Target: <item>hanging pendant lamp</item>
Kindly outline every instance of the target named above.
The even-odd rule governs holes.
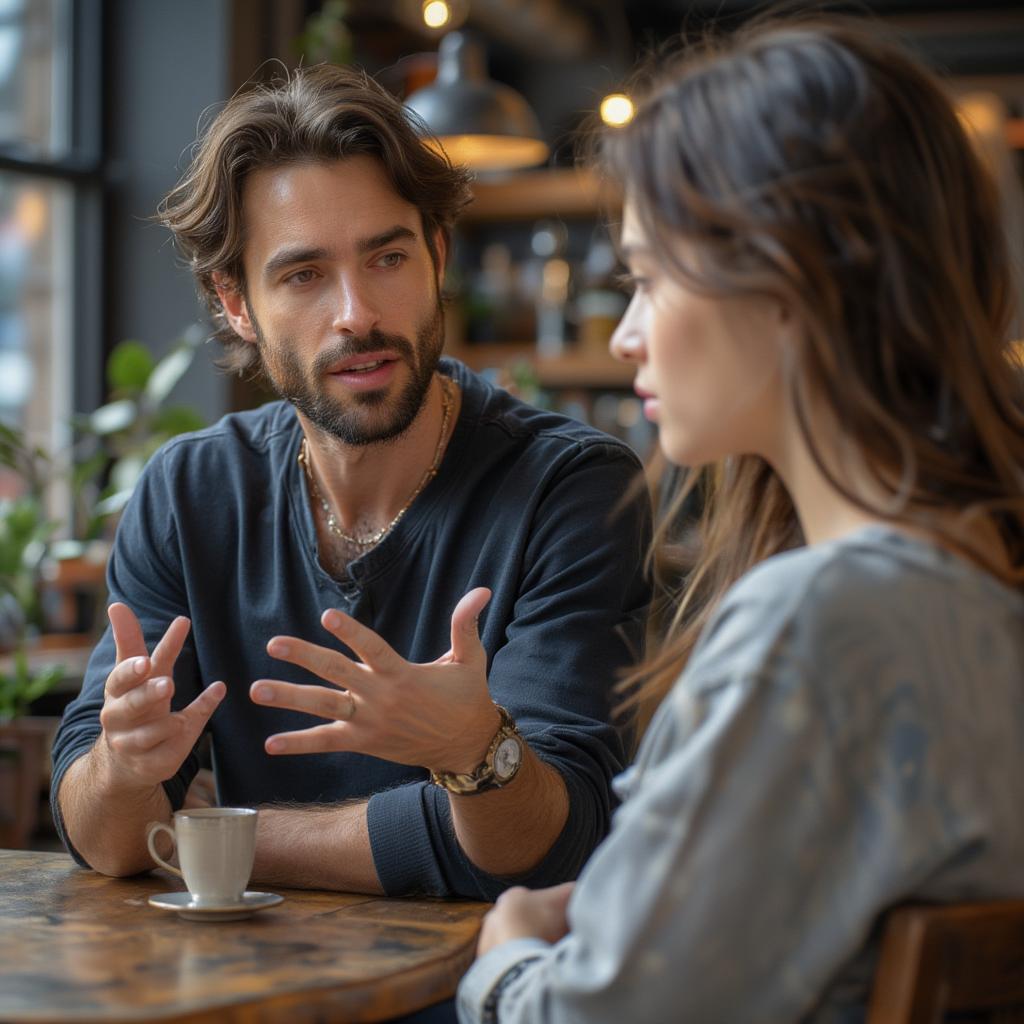
[[[508,170],[541,164],[547,157],[548,150],[535,115],[519,93],[488,78],[482,45],[464,32],[451,32],[442,39],[439,47],[437,76],[433,83],[412,93],[406,103],[426,124],[453,163],[465,165],[476,171]]]

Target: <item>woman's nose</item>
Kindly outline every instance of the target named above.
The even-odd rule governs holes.
[[[611,355],[624,362],[642,362],[646,354],[638,300],[635,295],[614,331],[609,344]]]

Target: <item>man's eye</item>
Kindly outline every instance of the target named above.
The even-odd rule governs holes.
[[[286,281],[293,284],[303,284],[308,283],[314,279],[315,275],[314,271],[310,269],[304,269],[296,272],[288,277]]]
[[[384,254],[377,260],[377,265],[387,268],[394,268],[399,266],[405,261],[406,257],[404,253],[396,251]]]

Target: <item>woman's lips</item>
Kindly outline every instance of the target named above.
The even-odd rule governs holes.
[[[645,418],[651,421],[657,420],[660,403],[656,396],[651,392],[637,385],[634,385],[634,390],[637,395],[643,402],[643,411]]]

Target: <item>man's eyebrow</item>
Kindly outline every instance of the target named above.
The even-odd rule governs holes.
[[[368,253],[399,240],[415,240],[417,237],[416,233],[406,226],[396,225],[383,232],[365,239],[360,240],[357,244],[357,250],[362,254]]]
[[[284,249],[278,252],[267,261],[263,269],[264,277],[269,278],[279,271],[297,263],[321,260],[329,258],[329,251],[323,248],[301,247],[293,247]]]

